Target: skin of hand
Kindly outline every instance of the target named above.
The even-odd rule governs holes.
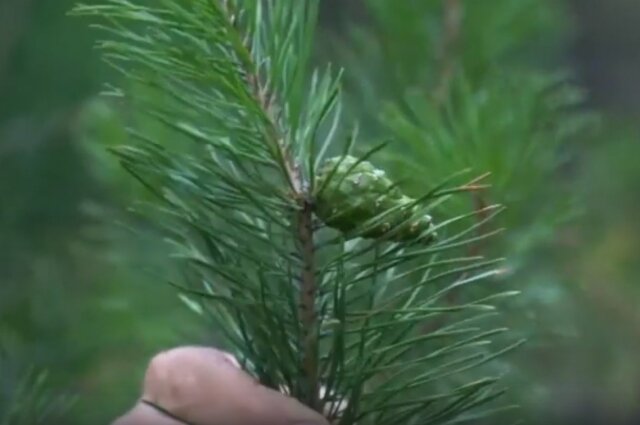
[[[192,346],[173,348],[160,353],[151,360],[145,376],[142,400],[161,407],[175,416],[193,425],[329,425],[328,421],[319,413],[307,407],[295,399],[279,392],[261,385],[253,378],[241,369],[236,359],[230,354],[213,348]],[[116,425],[137,425],[137,422],[123,422]]]
[[[159,412],[152,407],[143,403],[138,403],[127,413],[116,420],[112,425],[185,425],[181,422],[179,422]]]

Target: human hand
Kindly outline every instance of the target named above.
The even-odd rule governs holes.
[[[239,362],[232,355],[223,351],[207,347],[185,346],[162,352],[152,359],[145,375],[143,392],[140,402],[128,413],[112,425],[149,425],[153,424],[168,425],[186,424],[195,425],[329,425],[328,421],[320,414],[307,407],[295,399],[260,384],[240,368]],[[151,406],[156,406],[168,414],[162,413]]]

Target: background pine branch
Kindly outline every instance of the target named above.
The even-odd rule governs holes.
[[[47,424],[53,422],[64,420],[76,401],[75,397],[59,393],[59,389],[52,385],[47,371],[40,370],[30,365],[24,365],[24,361],[20,357],[20,350],[15,340],[3,329],[0,341],[0,378],[4,384],[0,389],[0,424],[7,425]]]

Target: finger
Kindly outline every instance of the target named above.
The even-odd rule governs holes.
[[[239,367],[239,363],[230,354],[216,349],[203,347],[179,347],[159,354],[153,358],[146,373],[144,387],[144,399],[160,406],[185,421],[202,425],[328,425],[326,420],[323,416],[294,399],[261,385]]]
[[[143,403],[139,403],[127,413],[116,420],[112,425],[184,425],[184,423],[175,420],[168,416],[164,415],[150,406]]]

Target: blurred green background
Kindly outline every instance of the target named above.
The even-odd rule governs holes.
[[[58,391],[81,396],[68,424],[105,423],[132,404],[146,359],[157,350],[180,343],[210,342],[216,333],[190,313],[158,276],[171,272],[163,245],[152,229],[129,214],[128,207],[143,194],[104,151],[105,145],[124,141],[123,118],[96,97],[105,82],[115,78],[92,50],[95,35],[84,21],[65,16],[74,1],[0,0],[0,301],[1,397],[8,398],[21,371],[33,366],[49,370],[52,386]],[[587,94],[588,104],[602,114],[600,129],[562,148],[570,159],[553,179],[544,180],[541,197],[522,202],[532,214],[562,186],[575,200],[575,213],[542,239],[526,261],[526,314],[512,311],[514,327],[523,329],[532,342],[512,359],[523,379],[513,379],[516,397],[523,400],[529,416],[539,419],[615,417],[631,421],[640,418],[640,220],[640,10],[637,0],[559,0],[546,7],[555,13],[537,17],[539,25],[525,35],[533,47],[521,53],[532,67],[570,69]],[[387,61],[377,66],[353,28],[365,27],[371,16],[361,1],[325,0],[317,59],[345,64],[348,113],[363,120],[364,133],[375,133],[364,91],[352,82],[367,79],[369,95],[394,97],[399,84],[388,71],[398,62],[413,60],[421,31],[398,35]],[[394,18],[402,25],[403,13],[421,2],[405,0]],[[493,8],[521,0],[484,1],[490,17]],[[505,27],[505,39],[522,35]],[[371,9],[380,1],[369,0]]]

